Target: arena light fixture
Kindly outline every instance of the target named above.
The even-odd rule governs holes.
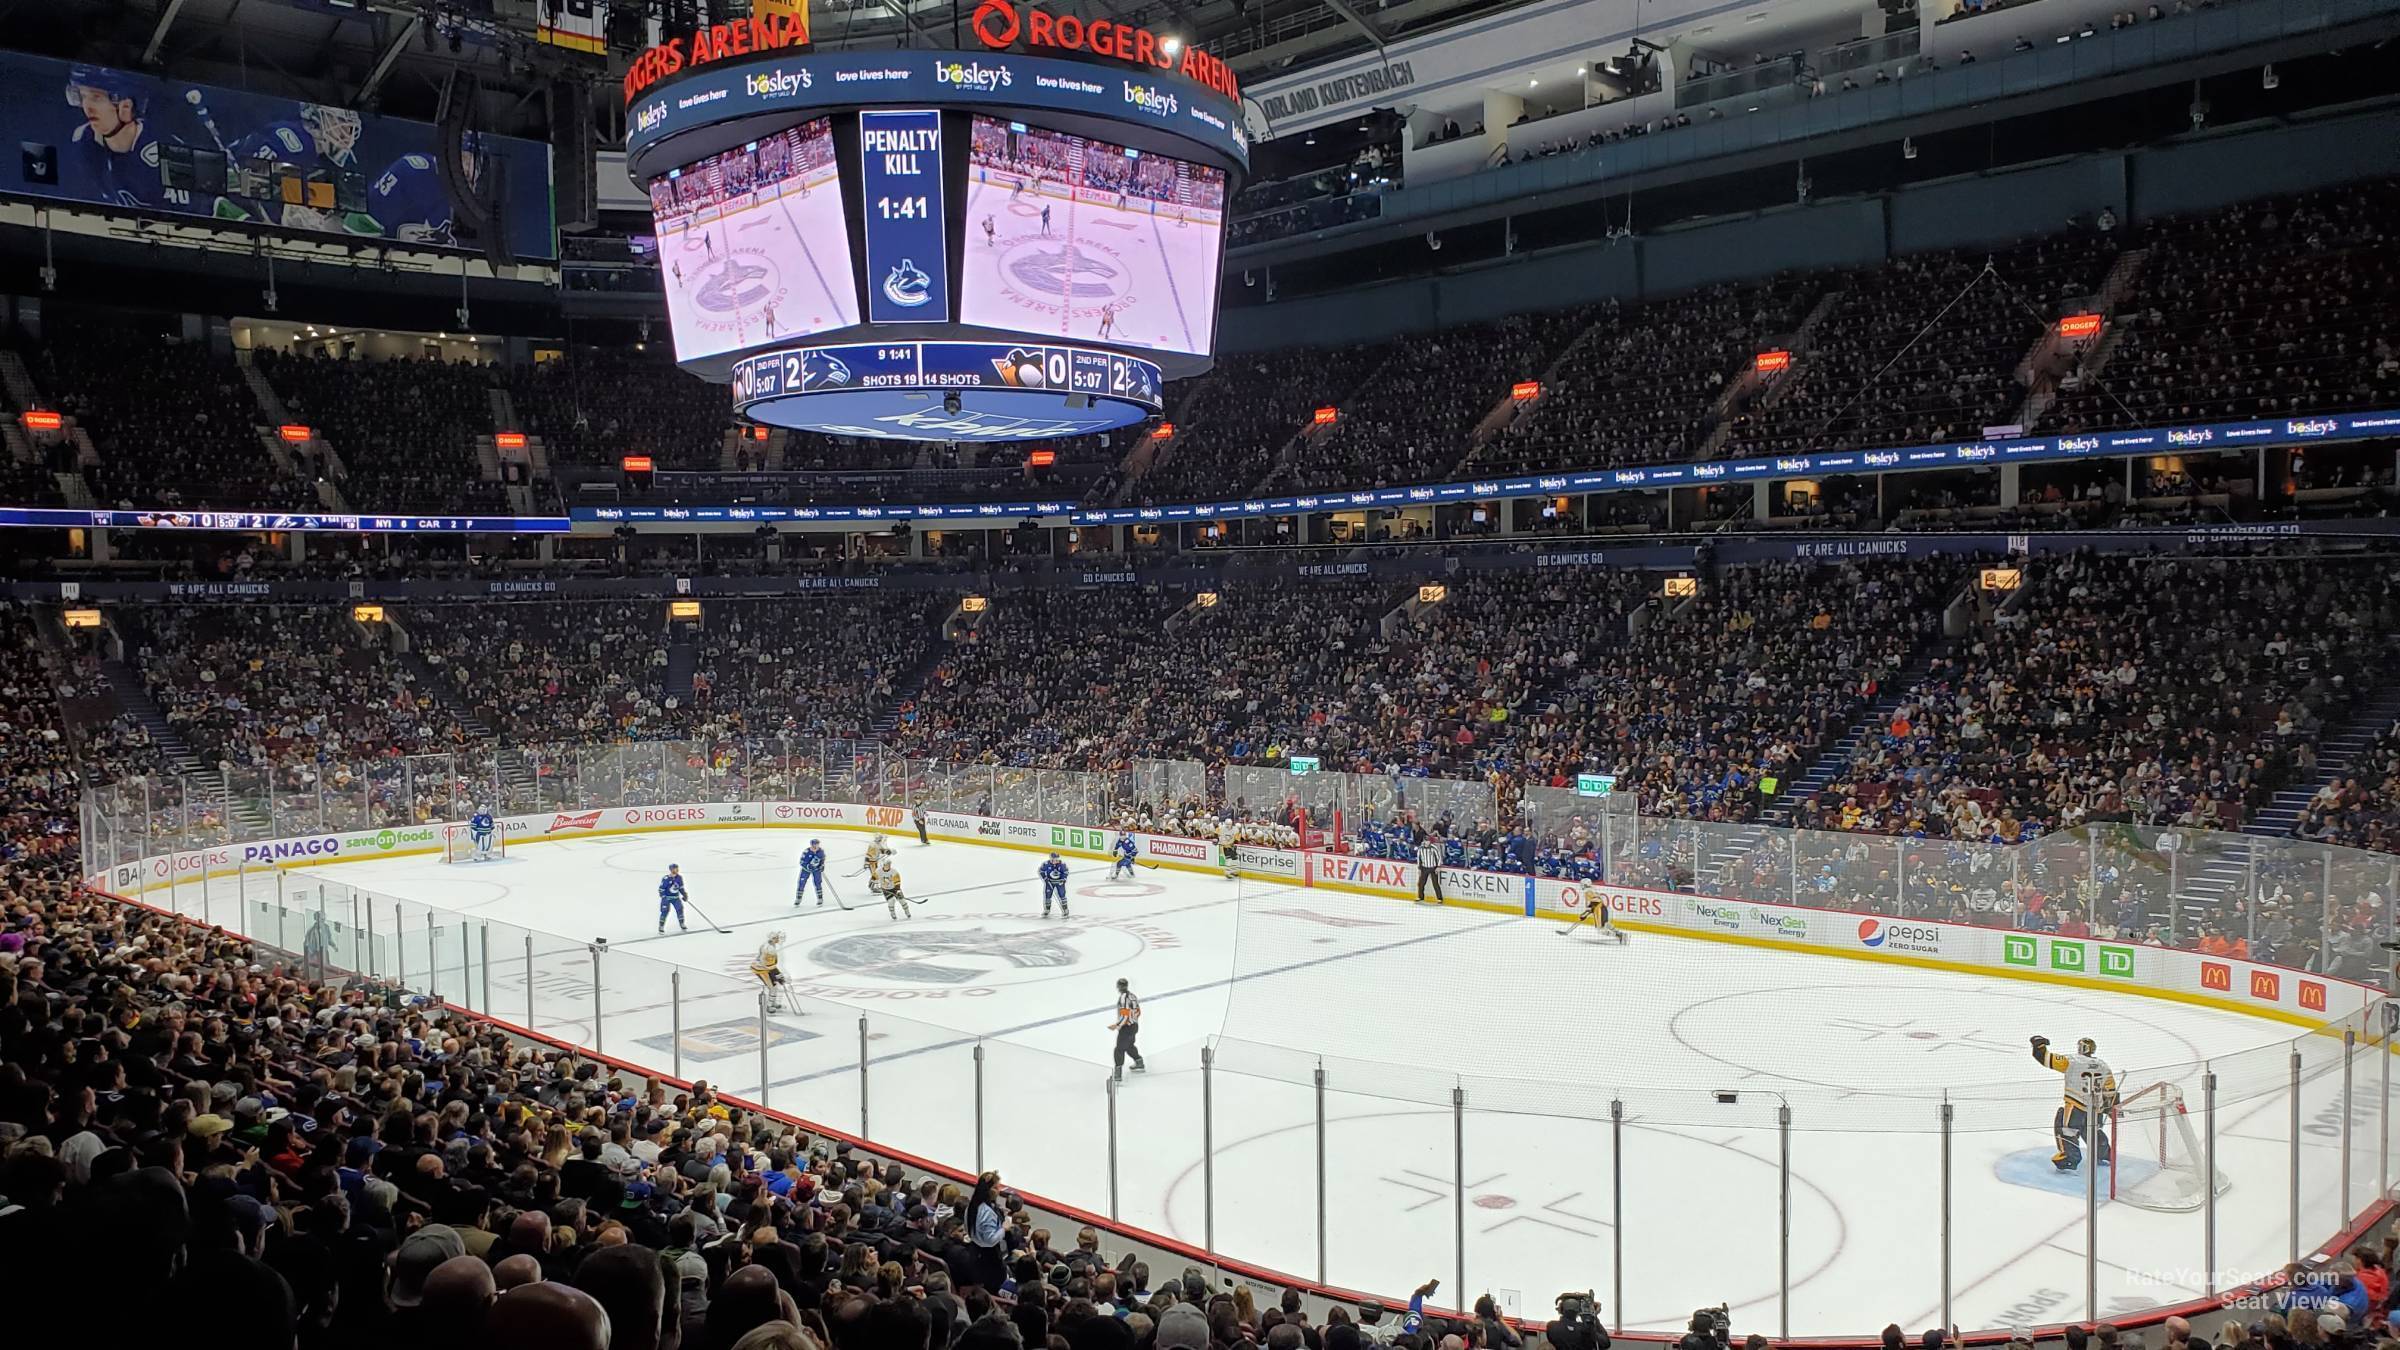
[[[984,612],[988,609],[989,603],[988,597],[976,595],[970,595],[962,598],[960,602],[960,609],[962,613],[975,614]]]
[[[21,414],[21,422],[28,430],[39,431],[57,431],[63,429],[63,415],[57,411],[31,410]]]
[[[1221,604],[1221,593],[1214,591],[1204,591],[1196,594],[1194,601],[1195,606],[1199,608],[1213,608]]]
[[[2064,315],[2057,323],[2057,335],[2066,339],[2084,339],[2097,335],[2103,324],[2103,315],[2093,312]]]
[[[621,471],[630,474],[644,474],[654,472],[654,458],[648,455],[624,455],[620,463]]]
[[[503,450],[520,450],[526,447],[527,439],[524,433],[512,431],[496,432],[495,439],[496,447]]]
[[[386,613],[384,605],[372,603],[361,603],[353,606],[351,616],[355,622],[362,624],[380,624],[386,622]]]
[[[1999,593],[2014,592],[2022,587],[2022,570],[2014,567],[1994,567],[1981,569],[1979,579],[1980,588],[1988,592]]]
[[[676,599],[670,601],[668,616],[671,621],[699,621],[702,616],[702,605],[698,599]]]
[[[1313,415],[1313,424],[1320,426],[1335,424],[1338,419],[1338,408],[1334,406],[1317,407]]]
[[[1778,373],[1788,369],[1792,360],[1792,353],[1785,349],[1773,349],[1757,353],[1754,359],[1754,369],[1761,374],[1769,374]]]
[[[1512,400],[1521,402],[1533,399],[1540,395],[1542,387],[1538,380],[1526,380],[1513,383],[1510,395]]]
[[[284,442],[290,444],[305,444],[313,438],[313,431],[309,426],[301,424],[283,424],[278,429],[279,438]]]
[[[1176,429],[1174,424],[1170,422],[1162,422],[1150,431],[1150,438],[1154,441],[1166,441],[1173,437]]]
[[[1698,582],[1696,578],[1688,576],[1677,576],[1665,578],[1661,594],[1668,599],[1681,599],[1695,597],[1698,592]]]
[[[74,608],[62,611],[61,619],[64,627],[71,630],[82,629],[99,629],[102,625],[101,612],[96,608]]]
[[[1031,452],[1028,457],[1028,462],[1030,466],[1038,468],[1050,467],[1056,463],[1056,453],[1052,450],[1044,449]]]
[[[1438,582],[1419,585],[1417,597],[1420,604],[1435,605],[1445,602],[1447,598],[1447,586]]]

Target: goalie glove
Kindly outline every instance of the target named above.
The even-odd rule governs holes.
[[[2032,1055],[2036,1062],[2045,1066],[2049,1067],[2049,1056],[2048,1049],[2051,1041],[2046,1036],[2036,1035],[2030,1038]]]

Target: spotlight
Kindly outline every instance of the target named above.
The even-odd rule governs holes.
[[[954,390],[945,394],[942,405],[944,413],[955,416],[961,412],[963,405],[960,395]]]
[[[1164,38],[1161,43],[1161,49],[1164,55],[1172,57],[1178,53],[1183,44],[1182,40],[1179,36],[1169,35]]]

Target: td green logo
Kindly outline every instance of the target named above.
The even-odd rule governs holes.
[[[2012,934],[2003,936],[2003,963],[2021,966],[2034,966],[2037,962],[2037,945],[2032,937]]]
[[[1056,847],[1105,851],[1107,847],[1107,833],[1099,830],[1053,826],[1051,842]]]

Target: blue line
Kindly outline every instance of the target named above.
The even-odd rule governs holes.
[[[1252,979],[1281,975],[1359,957],[1474,933],[1515,921],[1515,915],[1472,927],[1412,937],[1376,946],[1311,959],[1248,974],[1229,976],[1146,998],[1154,1003]],[[1093,1007],[974,1036],[967,1036],[869,1059],[870,1065],[936,1052],[1044,1028],[1110,1011],[1109,1007]],[[857,1065],[844,1065],[769,1083],[769,1088],[792,1086],[855,1071]]]

